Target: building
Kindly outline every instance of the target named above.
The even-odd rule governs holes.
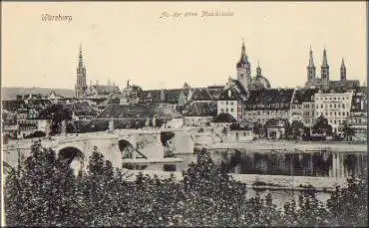
[[[290,120],[290,110],[292,98],[294,93],[294,89],[264,89],[262,90],[251,90],[249,99],[244,102],[244,119],[252,122],[256,122],[260,123],[264,125],[268,120],[273,119],[283,119]]]
[[[229,127],[233,124],[237,123],[237,121],[231,114],[227,113],[220,113],[214,120],[211,124],[212,127],[220,128],[224,128],[229,129]]]
[[[91,85],[85,90],[84,97],[87,98],[103,98],[107,99],[110,95],[119,94],[121,93],[119,87],[114,84],[110,85],[108,82],[108,85],[99,85],[97,82],[95,85]]]
[[[239,61],[238,61],[236,65],[237,71],[237,79],[245,89],[267,89],[271,88],[270,82],[267,78],[263,76],[259,64],[256,70],[256,76],[252,78],[251,73],[251,65],[249,61],[248,56],[246,53],[245,45],[243,41],[241,52],[241,56]]]
[[[326,91],[325,93],[320,90],[319,92],[315,94],[315,119],[322,115],[328,120],[328,124],[332,126],[333,133],[339,133],[339,125],[344,123],[350,115],[353,95],[353,91],[343,92],[336,92],[332,91],[328,93]]]
[[[253,124],[249,122],[243,122],[239,123],[234,123],[229,126],[229,130],[224,140],[228,142],[245,142],[250,141],[254,139],[253,128]]]
[[[79,60],[77,70],[77,81],[75,87],[75,95],[76,97],[80,97],[84,96],[86,89],[87,91],[86,73],[86,68],[83,62],[82,50],[82,46],[80,44],[79,56]]]
[[[318,91],[318,89],[313,89],[307,88],[309,89],[297,89],[295,90],[291,104],[290,117],[290,124],[294,121],[300,121],[307,127],[311,127],[313,123],[314,117],[315,104],[314,99],[315,101],[315,95]]]
[[[184,120],[184,125],[187,126],[210,126],[210,123],[213,121],[217,114],[217,106],[216,102],[212,101],[213,102],[194,102],[190,104],[186,108],[183,112]]]
[[[246,102],[249,96],[250,92],[244,88],[240,81],[229,78],[229,80],[225,88],[221,94],[220,95],[217,102],[217,115],[219,115],[223,113],[228,113],[234,118],[238,121],[242,120],[243,118],[243,103]]]
[[[353,130],[353,134],[352,139],[357,140],[367,140],[367,91],[367,87],[361,87],[361,88],[355,91],[352,98],[352,103],[350,115],[347,121],[348,126]]]
[[[343,57],[342,59],[340,69],[340,80],[334,81],[336,80],[330,80],[330,67],[328,63],[327,56],[327,52],[324,47],[323,54],[323,61],[321,67],[321,77],[319,78],[316,77],[316,68],[314,64],[313,56],[313,52],[310,47],[309,56],[309,62],[307,68],[307,81],[304,86],[307,88],[317,88],[325,90],[333,89],[337,91],[347,91],[358,88],[360,86],[360,82],[357,80],[347,80],[347,71],[345,63]]]
[[[266,128],[267,138],[270,139],[281,139],[285,137],[286,137],[286,128],[287,120],[285,119],[269,119],[266,124]]]

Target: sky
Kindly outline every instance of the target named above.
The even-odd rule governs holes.
[[[347,68],[347,78],[366,81],[367,55],[366,36],[366,7],[365,2],[223,2],[75,2],[50,3],[2,2],[2,86],[13,86],[75,89],[79,47],[81,42],[87,74],[87,82],[103,84],[114,83],[121,87],[128,80],[144,89],[181,88],[185,82],[194,87],[212,85],[225,85],[229,76],[236,77],[236,64],[240,57],[242,40],[244,40],[254,76],[258,60],[264,75],[270,80],[272,87],[289,87],[304,86],[307,77],[306,68],[308,61],[310,45],[314,53],[314,60],[319,76],[322,59],[323,48],[327,48],[327,54],[331,80],[338,80],[342,56]],[[72,16],[71,21],[42,21],[42,14]],[[160,18],[163,12],[170,14],[190,12],[199,14],[197,16]],[[225,12],[232,16],[202,16],[202,11]]]

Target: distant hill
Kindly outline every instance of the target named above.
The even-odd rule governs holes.
[[[4,100],[9,100],[16,99],[17,94],[21,94],[21,95],[33,93],[31,94],[38,94],[47,95],[51,92],[52,88],[43,88],[35,87],[31,88],[15,87],[2,87],[1,90],[1,99]],[[73,97],[75,93],[74,90],[70,89],[54,89],[55,93],[62,96],[67,97]]]

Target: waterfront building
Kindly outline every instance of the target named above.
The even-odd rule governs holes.
[[[222,113],[229,113],[232,117],[238,121],[241,121],[243,118],[243,103],[248,99],[250,92],[244,88],[240,81],[232,79],[230,76],[227,84],[222,93],[221,93],[217,102],[217,115],[220,115]]]
[[[339,125],[344,123],[348,118],[350,116],[352,100],[353,95],[353,91],[343,92],[336,92],[332,91],[328,93],[320,91],[315,94],[315,119],[322,115],[328,120],[328,124],[332,126],[332,131],[335,133],[340,133]]]
[[[253,124],[250,122],[243,121],[240,123],[232,123],[229,127],[229,131],[227,131],[227,134],[225,138],[224,137],[224,141],[231,142],[247,142],[253,140],[254,136],[253,131]]]
[[[360,87],[360,89],[356,90],[353,95],[352,100],[352,104],[349,118],[347,119],[347,123],[349,127],[353,130],[353,133],[354,135],[350,137],[354,140],[367,140],[367,110],[368,112],[367,105],[368,105],[367,100],[367,87]]]
[[[290,124],[294,121],[300,121],[307,127],[312,127],[312,126],[314,122],[314,111],[315,105],[314,101],[315,99],[315,95],[318,91],[318,89],[312,89],[309,88],[305,89],[296,89],[293,96],[291,105],[290,114],[291,112],[290,119]]]
[[[250,90],[250,96],[244,104],[244,119],[252,122],[256,122],[260,123],[264,125],[268,120],[273,119],[283,119],[290,120],[290,113],[291,101],[294,93],[294,89],[266,89],[262,90]]]

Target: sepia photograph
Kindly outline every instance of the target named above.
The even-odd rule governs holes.
[[[368,162],[367,119],[368,23],[366,2],[303,2],[237,1],[203,2],[126,2],[122,1],[104,2],[5,2],[1,3],[1,173],[1,227],[72,227],[312,227],[368,227]]]

